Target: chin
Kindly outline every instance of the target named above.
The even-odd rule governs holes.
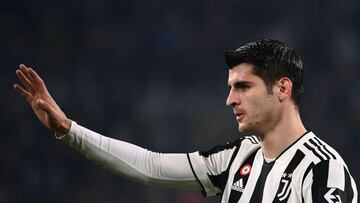
[[[242,133],[246,133],[247,131],[247,130],[246,126],[239,124],[238,129],[239,132]]]
[[[251,134],[255,134],[255,130],[246,125],[242,124],[239,124],[238,129],[238,130],[240,133]]]

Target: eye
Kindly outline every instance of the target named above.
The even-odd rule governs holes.
[[[235,86],[236,89],[241,91],[245,91],[249,89],[251,87],[247,84],[241,83],[236,83]]]

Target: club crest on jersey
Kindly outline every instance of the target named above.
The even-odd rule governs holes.
[[[293,174],[292,172],[288,173],[284,172],[282,175],[281,182],[280,180],[280,185],[278,190],[277,197],[280,202],[283,201],[287,201],[288,198],[291,192],[291,187],[290,185]]]
[[[251,165],[249,164],[247,164],[243,166],[240,170],[240,174],[243,176],[244,176],[248,175],[251,171]]]

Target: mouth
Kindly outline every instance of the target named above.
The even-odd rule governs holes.
[[[239,122],[241,122],[242,118],[243,119],[245,115],[244,113],[235,113],[236,117],[236,120]]]

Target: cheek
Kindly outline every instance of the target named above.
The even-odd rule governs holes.
[[[271,95],[267,96],[258,97],[249,102],[250,107],[250,116],[257,121],[267,120],[272,116],[274,108],[275,103],[273,98],[272,99]]]

